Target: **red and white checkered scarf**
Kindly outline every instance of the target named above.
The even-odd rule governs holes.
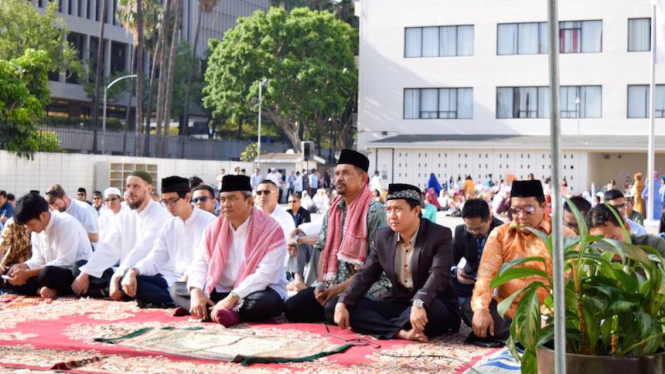
[[[244,252],[244,257],[234,287],[238,286],[244,279],[255,272],[259,264],[268,253],[286,247],[283,231],[277,221],[254,206],[248,228]],[[205,235],[208,252],[211,258],[207,276],[207,291],[211,294],[223,272],[233,240],[233,234],[229,220],[222,216],[211,224],[205,230]]]
[[[374,197],[366,184],[363,191],[352,203],[347,206],[345,221],[342,223],[343,209],[339,207],[341,196],[335,199],[329,212],[327,227],[327,235],[325,247],[322,256],[322,280],[333,282],[337,276],[339,259],[355,265],[362,265],[367,257],[367,246],[368,238],[367,215]]]

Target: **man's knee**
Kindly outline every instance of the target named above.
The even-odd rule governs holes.
[[[250,321],[264,321],[270,318],[278,315],[282,313],[283,305],[284,303],[279,294],[272,290],[254,292],[246,297],[240,310],[241,318]]]

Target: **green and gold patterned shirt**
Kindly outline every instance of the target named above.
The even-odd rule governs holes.
[[[367,217],[368,238],[367,243],[367,255],[368,257],[375,232],[379,229],[387,226],[386,213],[384,206],[376,201],[372,201],[370,205]],[[342,283],[352,277],[357,272],[356,265],[340,260],[339,262],[337,276],[333,283],[336,284]],[[391,287],[391,283],[384,272],[379,279],[369,290],[366,295],[371,299],[376,299]],[[324,218],[321,231],[314,247],[322,252],[326,244],[328,225],[328,214]],[[343,211],[342,220],[344,226],[346,217],[346,205],[345,200],[341,199],[338,205]],[[342,229],[342,236],[344,231],[344,227]]]

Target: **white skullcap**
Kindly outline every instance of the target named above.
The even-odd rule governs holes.
[[[105,199],[109,197],[109,195],[115,195],[121,198],[122,194],[118,188],[112,187],[110,187],[104,190],[104,197]]]

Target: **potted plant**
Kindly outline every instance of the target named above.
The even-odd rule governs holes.
[[[564,251],[567,369],[567,373],[612,373],[665,372],[665,293],[665,269],[662,256],[653,248],[590,235],[584,218],[571,202],[567,200],[578,223],[579,236],[564,237]],[[521,373],[553,373],[553,287],[552,279],[545,272],[523,265],[536,261],[547,263],[543,257],[520,258],[506,263],[492,281],[491,288],[497,287],[511,280],[539,276],[545,278],[545,282],[535,281],[499,303],[498,310],[502,316],[516,298],[520,297],[511,327],[511,336],[506,343],[514,358],[521,361]],[[535,230],[530,230],[543,240],[552,254],[552,237]],[[541,304],[537,292],[543,288],[548,295]],[[517,341],[524,349],[520,356],[516,345]],[[624,222],[619,215],[610,207],[620,223]],[[623,224],[624,235],[629,238]]]

